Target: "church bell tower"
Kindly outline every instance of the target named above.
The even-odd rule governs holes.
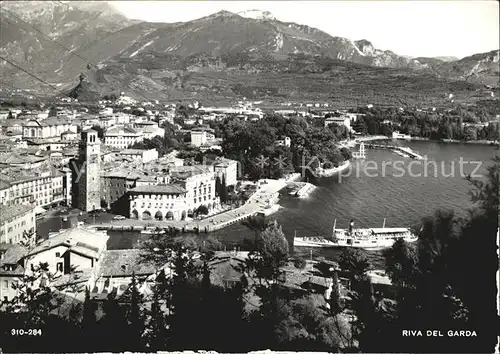
[[[97,131],[90,129],[81,133],[81,138],[79,146],[79,153],[80,169],[79,173],[78,204],[79,209],[86,212],[98,209],[100,209],[100,142]]]

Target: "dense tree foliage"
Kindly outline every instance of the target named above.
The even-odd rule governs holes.
[[[453,212],[438,210],[435,215],[424,219],[417,244],[408,244],[403,241],[398,241],[384,253],[388,273],[395,287],[397,296],[395,306],[384,308],[382,300],[368,297],[370,289],[358,291],[357,305],[364,304],[358,311],[360,348],[368,351],[433,352],[490,352],[494,346],[497,327],[490,325],[499,321],[495,313],[495,273],[498,268],[498,258],[495,253],[495,239],[498,228],[500,158],[496,157],[489,168],[487,180],[470,180],[475,188],[472,193],[473,200],[477,203],[477,207],[471,211],[468,218],[457,218]],[[475,331],[478,336],[458,338],[447,334],[449,330],[466,330]],[[401,337],[402,329],[421,329],[424,333],[422,337]],[[427,329],[439,330],[444,336],[428,338],[425,333]],[[381,336],[393,339],[388,343],[377,341]]]
[[[106,130],[99,125],[94,125],[90,128],[92,129],[96,131],[97,131],[98,135],[98,138],[102,140],[104,137],[104,131]]]
[[[216,197],[217,195],[220,199],[221,203],[226,204],[229,200],[229,195],[228,188],[226,184],[225,176],[223,175],[221,179],[218,175],[216,178],[215,187]]]
[[[425,110],[409,109],[403,110],[395,108],[360,108],[354,111],[363,114],[353,123],[353,127],[358,133],[373,135],[384,135],[389,136],[395,131],[413,136],[437,140],[441,139],[468,140],[498,140],[500,135],[499,123],[495,116],[500,113],[499,111],[485,105],[460,107],[448,110]]]
[[[225,156],[240,162],[244,173],[251,179],[268,178],[280,178],[286,173],[293,172],[303,166],[308,165],[314,168],[318,167],[322,164],[337,166],[345,160],[351,157],[346,148],[342,153],[338,147],[337,141],[348,137],[347,128],[334,125],[323,127],[323,123],[316,127],[316,121],[309,121],[304,118],[295,117],[288,119],[278,115],[270,115],[259,121],[247,121],[236,119],[230,119],[220,122],[211,122],[211,126],[223,140],[222,148]],[[289,137],[291,142],[290,146],[275,143],[285,137]]]
[[[150,139],[145,139],[141,142],[137,142],[130,146],[134,149],[156,149],[158,152],[160,157],[173,151],[177,149],[183,149],[187,148],[187,144],[185,142],[185,135],[177,130],[172,124],[166,122],[161,126],[164,130],[164,137],[156,136]]]

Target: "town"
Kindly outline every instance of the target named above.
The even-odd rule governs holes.
[[[310,145],[303,146],[300,152],[312,155],[320,142],[333,138],[336,143],[331,148],[342,153],[330,153],[329,158],[337,158],[337,167],[360,154],[349,150],[359,142],[384,139],[383,135],[365,135],[355,130],[373,107],[361,108],[362,113],[332,109],[326,104],[306,104],[307,109],[287,110],[254,108],[262,102],[238,101],[231,107],[205,108],[198,102],[162,105],[158,102],[137,102],[123,94],[115,101],[99,101],[97,108],[61,99],[61,105],[39,109],[20,107],[5,108],[2,121],[1,198],[1,245],[0,295],[4,309],[22,293],[20,282],[27,277],[36,277],[38,286],[48,287],[64,299],[54,311],[91,300],[101,302],[113,293],[118,299],[129,294],[131,284],[135,283],[141,296],[147,297],[153,293],[158,275],[172,274],[173,263],[166,258],[160,265],[150,259],[144,261],[145,246],[123,249],[108,249],[108,230],[135,231],[146,237],[168,239],[185,234],[207,234],[230,225],[261,222],[279,209],[280,190],[303,197],[315,189],[313,184],[303,182],[299,167],[294,165],[298,134],[282,135],[301,121],[309,121],[317,127],[304,133],[327,132],[327,137],[321,136],[316,143],[310,134]],[[295,258],[278,266],[286,275],[285,286],[291,291],[319,292],[326,305],[331,306],[332,291],[338,292],[337,301],[346,301],[355,270],[346,266],[351,258],[361,256],[347,252],[339,264],[332,261]],[[271,142],[278,153],[290,157],[289,164],[273,171],[264,165],[257,171],[247,163],[232,158],[239,148],[247,150],[258,143],[259,135],[249,145],[231,149],[232,154],[224,154],[230,141],[223,139],[233,133],[221,132],[221,122],[226,126],[233,124],[265,125],[279,128],[277,136],[260,147]],[[214,283],[230,286],[242,276],[231,270],[237,263],[241,267],[252,257],[248,250],[230,250],[209,236],[209,243],[217,246],[209,264]],[[384,271],[370,268],[360,259],[372,287],[386,298],[395,298],[392,282]],[[409,139],[413,137],[385,129],[386,139]],[[207,240],[198,242],[195,259],[203,255]],[[56,226],[42,234],[38,231],[44,223]],[[339,325],[347,326],[353,320],[344,314]],[[279,225],[270,223],[265,230],[279,232]],[[250,294],[247,300],[252,306],[260,307]],[[324,159],[317,166],[317,171],[323,173]],[[397,120],[389,121],[385,117],[384,124],[397,125]],[[492,128],[498,129],[498,123],[493,122]]]
[[[0,352],[163,352],[268,353],[274,351],[337,353],[390,352],[491,352],[500,345],[495,325],[499,320],[497,286],[499,225],[500,119],[498,64],[500,57],[483,27],[487,20],[475,12],[494,14],[487,2],[455,11],[478,21],[462,24],[454,16],[441,16],[436,23],[433,3],[419,4],[407,11],[384,2],[383,10],[337,3],[265,3],[279,14],[258,10],[241,11],[236,3],[227,2],[219,12],[203,2],[51,2],[10,2],[0,4],[0,228]],[[418,27],[427,44],[394,35],[395,25],[401,33]],[[402,53],[379,49],[355,32],[362,31]],[[439,35],[441,29],[459,33],[460,46]],[[426,26],[419,26],[417,8],[427,15]],[[354,39],[336,37],[341,28]],[[394,22],[403,18],[409,28]]]

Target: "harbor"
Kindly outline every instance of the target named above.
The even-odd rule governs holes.
[[[423,156],[409,148],[410,147],[405,147],[393,145],[385,144],[376,144],[369,143],[365,144],[366,147],[372,149],[386,149],[394,151],[396,153],[401,156],[406,157],[405,154],[406,155],[411,158],[418,160],[425,160],[424,156]]]

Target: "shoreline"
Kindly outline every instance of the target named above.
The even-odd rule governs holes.
[[[307,198],[316,188],[316,186],[308,182],[291,182],[287,185],[287,189],[292,189],[291,191],[287,191],[287,194],[298,198],[301,199]]]
[[[466,141],[462,140],[446,139],[441,140],[425,138],[421,137],[410,137],[410,139],[397,139],[390,137],[377,135],[375,136],[353,139],[353,140],[357,146],[362,142],[366,142],[380,140],[392,140],[413,141],[417,141],[432,142],[448,144],[447,143],[453,144],[476,145],[480,145],[499,146],[500,142],[496,141],[488,140],[470,140]],[[349,142],[343,142],[343,146],[348,146]]]
[[[484,145],[495,146],[499,146],[499,142],[497,142],[489,140],[471,140],[467,141],[450,139],[442,140],[431,139],[425,138],[415,137],[411,137],[410,141],[417,141],[434,142],[448,144],[453,144],[474,145]],[[395,139],[398,140],[400,139]]]
[[[339,172],[343,171],[348,168],[351,164],[350,160],[346,160],[343,164],[333,168],[327,169],[318,168],[316,171],[318,177],[330,177]]]
[[[310,183],[306,182],[306,183],[296,194],[298,198],[303,199],[307,198],[316,188],[316,186]]]

